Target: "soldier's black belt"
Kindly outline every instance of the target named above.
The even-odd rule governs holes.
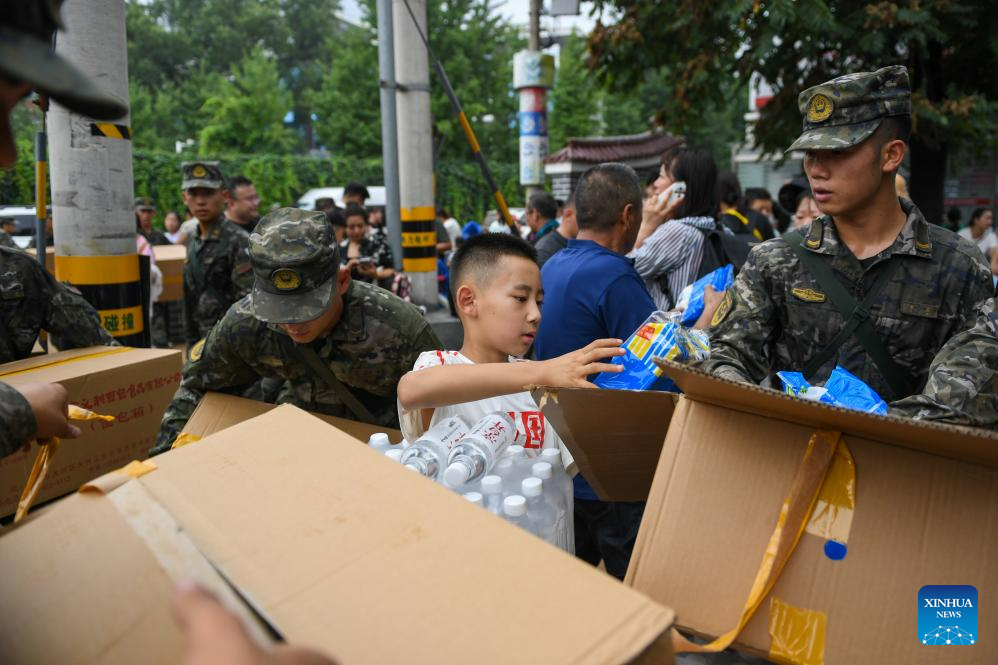
[[[872,324],[869,308],[894,275],[901,262],[898,258],[890,258],[874,281],[862,302],[857,302],[827,264],[802,246],[803,237],[797,232],[791,231],[783,235],[784,240],[806,270],[819,284],[828,296],[830,301],[846,320],[843,326],[824,349],[816,354],[805,363],[802,372],[808,380],[830,359],[834,356],[850,336],[854,335],[882,374],[893,392],[893,400],[909,396],[914,392],[912,377],[906,371],[896,364]]]

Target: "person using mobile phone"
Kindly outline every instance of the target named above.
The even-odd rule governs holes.
[[[704,231],[717,229],[718,198],[716,192],[717,169],[713,159],[706,150],[683,146],[663,153],[659,177],[655,183],[657,192],[644,208],[641,225],[634,248],[628,255],[634,262],[634,267],[642,278],[658,309],[668,311],[674,307],[682,290],[694,281],[703,256]]]
[[[351,204],[343,211],[346,222],[346,238],[341,242],[339,247],[342,264],[350,269],[351,277],[356,280],[380,285],[387,288],[395,274],[392,252],[387,243],[368,234],[368,211],[362,206]]]

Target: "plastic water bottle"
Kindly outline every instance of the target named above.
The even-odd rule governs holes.
[[[503,511],[503,482],[501,477],[497,475],[488,475],[483,478],[481,485],[481,492],[483,496],[483,506],[491,513],[497,515],[501,515]]]
[[[392,449],[385,452],[385,456],[392,460],[396,462],[401,462],[403,450]]]
[[[459,417],[453,416],[442,420],[432,427],[410,446],[403,451],[401,463],[405,466],[432,480],[438,480],[445,465],[448,453],[455,444],[468,434],[469,429],[464,420]]]
[[[544,495],[542,478],[532,477],[522,480],[521,488],[527,504],[528,528],[534,534],[554,546],[562,547],[556,535],[557,512]]]
[[[551,464],[553,476],[553,484],[560,489],[564,497],[564,502],[569,511],[569,515],[574,515],[574,485],[572,479],[565,468],[560,449],[555,448],[549,448],[542,451],[539,460]]]
[[[445,483],[453,488],[478,480],[490,471],[501,453],[514,441],[516,434],[514,423],[508,415],[503,413],[495,413],[484,417],[474,425],[469,433],[450,450],[444,475]]]
[[[525,530],[529,530],[529,521],[526,499],[520,495],[512,495],[505,498],[503,502],[503,516],[509,522]]]
[[[370,448],[380,453],[385,453],[393,447],[387,433],[380,432],[371,435],[369,438],[368,444]]]
[[[521,481],[530,475],[529,469],[524,468],[529,460],[522,445],[512,444],[507,447],[505,452],[497,463],[495,473],[502,476],[507,488],[519,488]]]
[[[479,506],[483,506],[483,495],[478,492],[468,492],[462,495],[466,500],[474,504]]]
[[[558,487],[553,474],[552,464],[546,462],[537,462],[532,466],[533,476],[543,481],[543,493],[545,498],[555,511],[556,516],[554,532],[555,538],[554,544],[566,551],[574,553],[574,531],[573,527],[574,516],[565,504],[565,498],[562,488]]]

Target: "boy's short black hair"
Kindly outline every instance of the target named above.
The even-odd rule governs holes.
[[[536,264],[537,254],[535,248],[518,236],[504,233],[484,233],[465,240],[454,254],[450,269],[450,279],[451,293],[456,293],[459,286],[473,276],[480,283],[489,277],[492,271],[503,257],[508,256],[524,258]]]
[[[369,214],[365,207],[351,203],[346,206],[343,213],[343,217],[345,221],[354,216],[359,216],[363,218],[365,224],[368,224]]]

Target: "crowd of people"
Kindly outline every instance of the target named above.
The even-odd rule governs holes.
[[[993,274],[998,248],[990,210],[978,210],[960,233],[927,221],[896,180],[911,132],[911,95],[906,68],[896,66],[835,79],[800,92],[803,133],[787,150],[803,150],[805,178],[774,198],[763,189],[743,190],[734,174],[719,171],[710,153],[686,144],[662,154],[659,174],[644,187],[635,170],[619,162],[595,165],[583,174],[565,203],[542,191],[530,194],[521,226],[460,224],[442,208],[436,216],[442,292],[465,329],[460,349],[444,349],[422,310],[407,301],[406,276],[396,270],[381,211],[364,206],[370,196],[362,183],[349,183],[340,202],[319,199],[313,211],[281,207],[259,217],[260,198],[251,180],[238,176],[225,179],[218,162],[194,161],[183,164],[184,216],[167,212],[164,232],[154,228],[155,206],[145,197],[135,201],[137,248],[167,243],[185,243],[183,319],[188,362],[150,454],[165,454],[207,390],[238,393],[388,427],[400,427],[411,441],[448,414],[512,413],[525,448],[532,453],[555,447],[571,461],[555,429],[523,386],[590,387],[594,374],[622,371],[609,361],[624,353],[621,344],[651,313],[676,309],[685,288],[718,264],[734,264],[738,278],[723,294],[707,288],[701,326],[709,333],[711,349],[702,369],[717,377],[772,388],[776,370],[797,369],[818,383],[841,365],[883,396],[895,416],[998,429],[998,321]],[[89,303],[19,250],[0,247],[3,326],[0,363],[25,357],[43,328],[61,349],[116,344]],[[643,503],[602,502],[581,475],[575,475],[575,555],[623,579],[644,510]],[[34,384],[15,389],[0,382],[0,455],[8,455],[32,439],[80,434],[67,419],[67,392],[60,385]],[[258,652],[212,597],[186,586],[176,596],[177,619],[189,635],[191,648],[238,655],[214,662],[325,661],[320,655]],[[127,111],[77,73],[65,78],[42,76],[7,59],[0,61],[0,103],[5,116],[33,87],[93,118],[119,118]],[[56,18],[40,10],[19,17],[32,34],[53,34]],[[8,126],[0,127],[0,165],[10,168],[17,153]],[[42,46],[51,66],[76,70]]]

